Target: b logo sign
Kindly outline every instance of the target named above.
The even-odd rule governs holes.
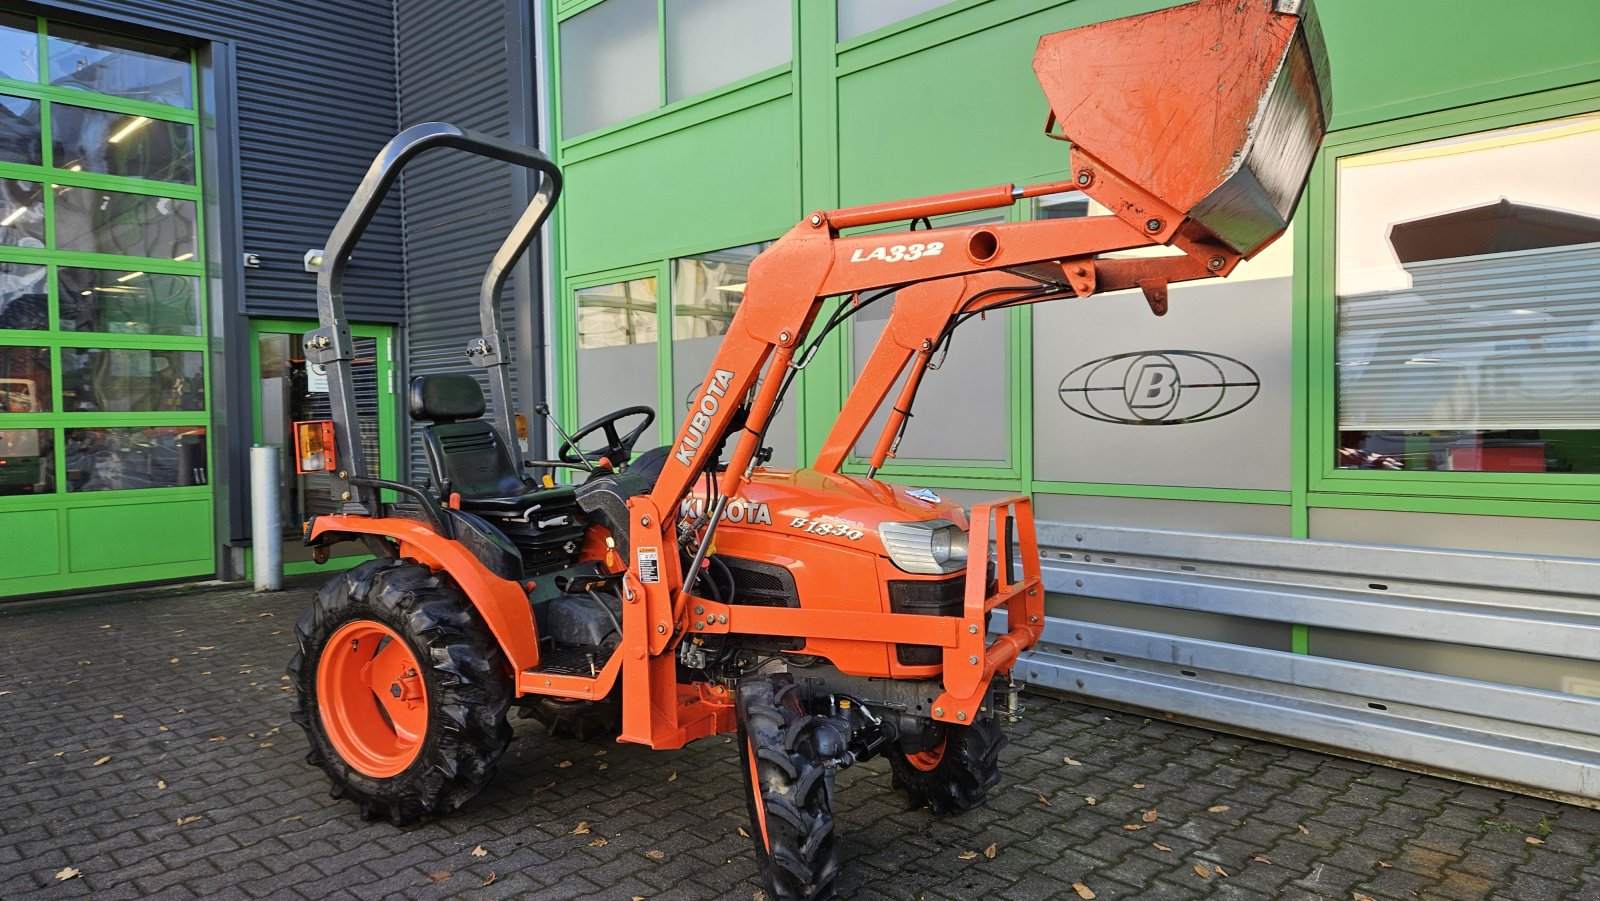
[[[1059,394],[1063,403],[1074,412],[1097,421],[1137,425],[1172,425],[1205,421],[1233,413],[1250,403],[1260,391],[1260,379],[1256,372],[1241,361],[1218,354],[1193,351],[1167,350],[1127,353],[1092,361],[1072,370],[1060,383]]]

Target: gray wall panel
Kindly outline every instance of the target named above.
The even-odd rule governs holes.
[[[1600,549],[1600,521],[1556,520],[1518,517],[1484,516],[1312,508],[1309,512],[1309,537],[1320,540],[1494,551],[1546,555],[1593,557]]]
[[[1168,529],[1197,530],[1283,537],[1291,536],[1291,510],[1286,506],[1131,498],[1057,495],[1040,493],[1035,495],[1034,503],[1037,519]]]
[[[315,279],[301,264],[306,249],[320,248],[373,155],[397,129],[392,18],[388,5],[367,0],[332,0],[315,4],[264,4],[241,0],[75,0],[41,7],[42,13],[127,32],[131,23],[208,41],[228,41],[234,45],[237,86],[236,105],[244,251],[260,256],[262,267],[244,270],[243,310],[253,315],[315,317]],[[398,204],[391,203],[371,226],[346,279],[347,307],[352,318],[398,322],[404,308]],[[205,113],[227,115],[223,107]]]

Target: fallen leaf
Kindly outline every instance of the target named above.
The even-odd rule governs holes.
[[[1392,865],[1382,860],[1376,862],[1380,868],[1392,868]]]
[[[653,849],[643,852],[645,856],[653,860],[660,860],[664,859],[666,855],[663,851]]]
[[[1079,897],[1085,901],[1093,901],[1096,897],[1096,893],[1082,883],[1073,883],[1072,887]]]
[[[1197,864],[1193,866],[1193,870],[1201,879],[1209,879],[1212,873],[1203,865]]]
[[[1166,853],[1170,853],[1173,849],[1170,847],[1160,843],[1153,843],[1153,847],[1162,852]]]
[[[1226,805],[1216,805],[1208,808],[1208,812],[1213,813],[1223,813],[1229,811],[1230,807]]]
[[[1088,806],[1095,806],[1097,803],[1097,799],[1091,796],[1087,796],[1083,799]]]
[[[535,794],[551,789],[558,783],[553,780],[543,785],[534,788],[532,793]]]
[[[1262,864],[1271,865],[1271,860],[1261,855],[1252,855],[1251,859]],[[1380,866],[1387,866],[1387,865],[1380,862]]]
[[[748,838],[750,835],[742,826],[737,828],[737,831],[740,836]]]
[[[673,772],[666,780],[666,782],[671,783],[676,781],[678,777],[677,772]]]
[[[1310,830],[1302,824],[1297,824],[1297,829],[1303,834],[1307,835],[1311,834]]]
[[[1146,787],[1144,783],[1133,783],[1131,787],[1134,789],[1142,789]]]
[[[592,831],[589,825],[586,821],[581,821],[568,833],[571,835],[581,835],[588,834]]]
[[[299,821],[303,819],[302,815],[292,815],[281,819],[280,823]]]
[[[76,878],[81,878],[82,874],[80,870],[72,867],[67,867],[55,873],[55,878],[59,881],[64,881]]]
[[[1375,901],[1371,897],[1359,892],[1352,892],[1352,901]]]
[[[604,756],[608,753],[606,749],[602,749],[597,751],[592,755],[595,757],[600,757]]]
[[[58,751],[53,754],[53,757],[59,758],[64,756],[66,752],[62,751]]]
[[[106,755],[94,761],[90,766],[97,767],[106,763],[112,759],[112,755]]]
[[[112,628],[112,624],[105,624],[98,627],[101,629],[108,629]]]
[[[452,877],[452,873],[448,871],[438,871],[430,873],[426,879],[426,884],[436,884],[448,880]]]
[[[590,847],[604,847],[609,843],[607,839],[603,837],[598,837],[587,844]]]
[[[176,825],[180,827],[188,825],[201,820],[203,817],[199,815],[193,815],[180,818],[176,821]]]
[[[1037,800],[1043,805],[1047,807],[1052,806],[1048,798],[1042,794],[1037,795]]]
[[[572,761],[568,760],[559,761],[556,765],[557,768],[568,768],[573,765]]]
[[[995,858],[997,854],[997,843],[991,843],[983,852],[986,858],[991,860]]]
[[[752,893],[752,901],[766,901],[767,897],[764,891],[759,888]],[[643,901],[642,897],[641,899],[637,899],[637,901]]]
[[[479,844],[470,852],[473,857],[481,858],[487,856],[488,852]]]
[[[1225,878],[1230,878],[1230,874],[1224,870],[1221,866],[1213,865],[1214,871],[1219,875]]]
[[[169,659],[169,664],[177,664],[180,662],[180,658],[174,657]]]
[[[215,736],[208,739],[208,742],[221,742],[226,741],[229,739],[225,736]]]
[[[1125,831],[1135,831],[1144,830],[1145,826],[1137,824],[1129,824],[1122,827]]]
[[[167,732],[171,729],[166,725],[158,725],[158,732]]]
[[[1080,761],[1074,759],[1069,756],[1063,757],[1063,762],[1065,765],[1074,767],[1083,765]]]
[[[167,783],[163,780],[157,780],[156,786],[160,790],[165,790],[167,787]]]
[[[214,650],[216,646],[197,646],[197,651],[205,651]]]
[[[1532,845],[1544,845],[1546,842],[1542,839],[1533,836],[1525,837],[1525,843]]]
[[[603,771],[609,768],[609,764],[602,762],[597,766],[597,771]]]
[[[963,860],[970,860],[974,859],[978,856],[978,852],[974,851],[966,851],[958,855],[958,859]]]
[[[258,618],[269,618],[274,616],[274,614],[270,612],[266,612],[258,614]]]
[[[113,720],[121,720],[125,719],[125,715],[120,713],[115,713],[117,714],[113,714]]]
[[[1151,809],[1144,813],[1141,818],[1143,822],[1148,823],[1155,822],[1159,817],[1157,810]]]
[[[13,694],[15,692],[9,691],[0,691],[0,696],[4,696]]]
[[[488,886],[496,882],[498,877],[495,872],[491,871],[483,881],[481,886]]]

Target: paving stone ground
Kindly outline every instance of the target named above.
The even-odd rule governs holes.
[[[329,798],[323,774],[304,763],[305,737],[291,723],[282,670],[292,652],[292,627],[313,587],[301,579],[283,593],[257,595],[240,589],[174,589],[101,601],[0,610],[0,898],[320,898],[752,899],[758,890],[734,751],[719,737],[670,753],[611,743],[551,739],[525,720],[494,784],[456,816],[407,829],[361,821],[353,804]],[[843,856],[842,897],[869,899],[1070,899],[1078,882],[1103,899],[1600,899],[1600,812],[1030,694],[1003,758],[1005,779],[986,807],[949,820],[905,808],[880,760],[841,772],[836,806]]]

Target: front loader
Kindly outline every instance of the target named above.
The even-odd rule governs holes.
[[[810,214],[755,260],[738,309],[672,445],[634,453],[655,412],[642,406],[620,410],[564,436],[555,460],[521,460],[499,316],[501,286],[560,195],[561,173],[539,152],[438,123],[405,130],[379,154],[329,239],[317,290],[321,326],[304,337],[307,361],[328,366],[333,421],[295,425],[301,467],[327,472],[340,511],[309,520],[304,534],[320,560],[336,542],[363,541],[375,558],[330,579],[296,627],[299,651],[289,666],[313,762],[367,815],[405,823],[456,809],[488,783],[512,736],[507,713],[516,706],[550,726],[666,749],[736,731],[761,878],[775,899],[828,897],[838,868],[832,815],[835,770],[875,756],[887,757],[896,787],[937,815],[971,809],[996,785],[1003,737],[995,711],[1017,657],[1040,639],[1045,611],[1031,505],[1024,496],[964,508],[924,489],[910,490],[875,478],[903,435],[924,374],[962,323],[989,310],[1138,288],[1160,316],[1170,283],[1225,276],[1286,229],[1327,122],[1326,56],[1308,3],[1297,0],[1207,0],[1042,37],[1033,63],[1051,107],[1046,135],[1073,141],[1067,181],[999,187]],[[415,377],[408,386],[408,412],[420,423],[431,483],[421,488],[371,476],[360,447],[341,280],[353,246],[406,161],[442,146],[532,169],[539,188],[492,262],[478,294],[482,332],[465,354],[480,371]],[[891,305],[887,325],[812,465],[791,471],[767,466],[766,432],[794,380],[833,328],[872,303]],[[941,215],[994,209],[1064,191],[1083,191],[1107,213],[1078,219],[916,228]],[[842,471],[874,414],[894,394],[864,477]],[[844,237],[841,232],[899,222],[911,230]],[[1176,249],[1165,256],[1107,256],[1157,245]]]

